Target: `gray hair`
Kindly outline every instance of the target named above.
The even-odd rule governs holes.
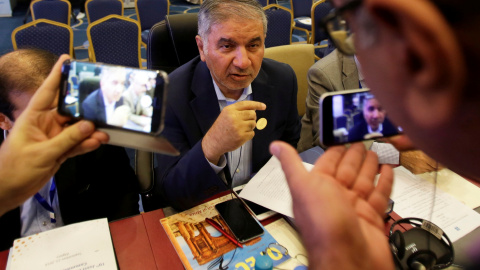
[[[205,0],[201,6],[198,15],[198,33],[206,43],[212,26],[233,17],[252,20],[261,20],[263,24],[264,34],[266,34],[267,28],[267,19],[264,10],[257,0]]]

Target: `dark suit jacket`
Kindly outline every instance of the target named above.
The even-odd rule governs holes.
[[[156,176],[155,192],[171,205],[178,209],[185,209],[193,206],[219,192],[227,189],[226,185],[214,171],[206,159],[201,147],[201,141],[220,113],[220,109],[210,73],[205,63],[197,57],[180,67],[169,75],[170,84],[167,102],[164,135],[181,153],[177,158],[163,155],[157,155],[158,165]],[[290,66],[270,59],[264,59],[259,74],[252,83],[253,100],[266,103],[267,109],[263,111],[257,111],[257,119],[266,118],[268,123],[265,129],[260,131],[256,130],[253,140],[252,172],[256,172],[270,159],[269,144],[274,140],[283,140],[295,147],[299,138],[300,126],[296,105],[297,85],[295,74]],[[229,179],[228,164],[225,173]]]
[[[134,215],[139,213],[138,198],[138,183],[134,172],[129,163],[129,159],[124,148],[108,145],[104,145],[92,152],[66,160],[55,175],[60,211],[65,225],[83,221],[106,217],[110,221]],[[0,251],[12,246],[14,238],[20,238],[20,210],[17,208],[0,217]]]
[[[105,106],[102,92],[99,88],[88,95],[82,103],[83,112],[84,114],[84,118],[93,121],[97,122],[106,123],[106,117]],[[116,102],[115,107],[116,108],[123,105],[123,97],[121,97],[119,101]]]
[[[369,133],[368,130],[368,125],[364,118],[362,118],[362,120],[348,131],[348,137],[349,141],[359,141],[363,140],[364,136]],[[396,127],[387,119],[386,117],[382,125],[383,131],[382,129],[382,134],[385,136],[393,135],[398,133],[398,131]]]

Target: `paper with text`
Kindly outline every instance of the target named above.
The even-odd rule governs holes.
[[[480,226],[480,214],[471,209],[467,206],[429,182],[413,174],[404,167],[398,167],[394,169],[395,180],[391,196],[395,203],[394,210],[402,218],[415,217],[429,220],[441,228],[448,236],[452,242],[454,242]]]
[[[108,224],[107,218],[99,219],[72,224],[48,231],[15,240],[9,256],[9,266],[8,270],[23,269],[68,269],[72,270],[83,269],[99,269],[104,270],[117,269],[116,261]]]
[[[248,182],[239,195],[241,197],[248,200],[282,214],[293,218],[292,199],[285,175],[282,169],[279,160],[273,156],[252,179]],[[303,163],[307,170],[311,170],[314,166],[307,163]]]

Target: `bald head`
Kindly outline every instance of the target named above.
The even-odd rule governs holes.
[[[13,120],[14,119],[13,112],[16,109],[11,100],[11,97],[21,95],[24,93],[33,92],[41,85],[50,72],[58,58],[57,56],[47,51],[36,49],[20,49],[4,55],[0,57],[0,113],[1,113]]]

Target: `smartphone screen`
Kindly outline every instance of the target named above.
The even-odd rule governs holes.
[[[320,97],[320,111],[321,115],[320,124],[320,141],[325,146],[337,145],[342,144],[396,135],[402,132],[401,127],[396,126],[388,117],[388,108],[384,108],[375,97],[368,89],[360,89],[356,90],[342,91],[326,93]]]
[[[66,61],[63,66],[62,73],[62,81],[58,108],[60,113],[78,119],[86,119],[92,121],[99,127],[113,127],[146,133],[159,133],[163,125],[164,103],[166,91],[166,74],[160,71],[139,69],[127,67],[95,63],[72,61]]]
[[[239,199],[232,199],[215,205],[216,209],[220,215],[234,235],[237,240],[241,243],[243,243],[261,235],[264,233],[263,229],[255,219],[248,211]]]

